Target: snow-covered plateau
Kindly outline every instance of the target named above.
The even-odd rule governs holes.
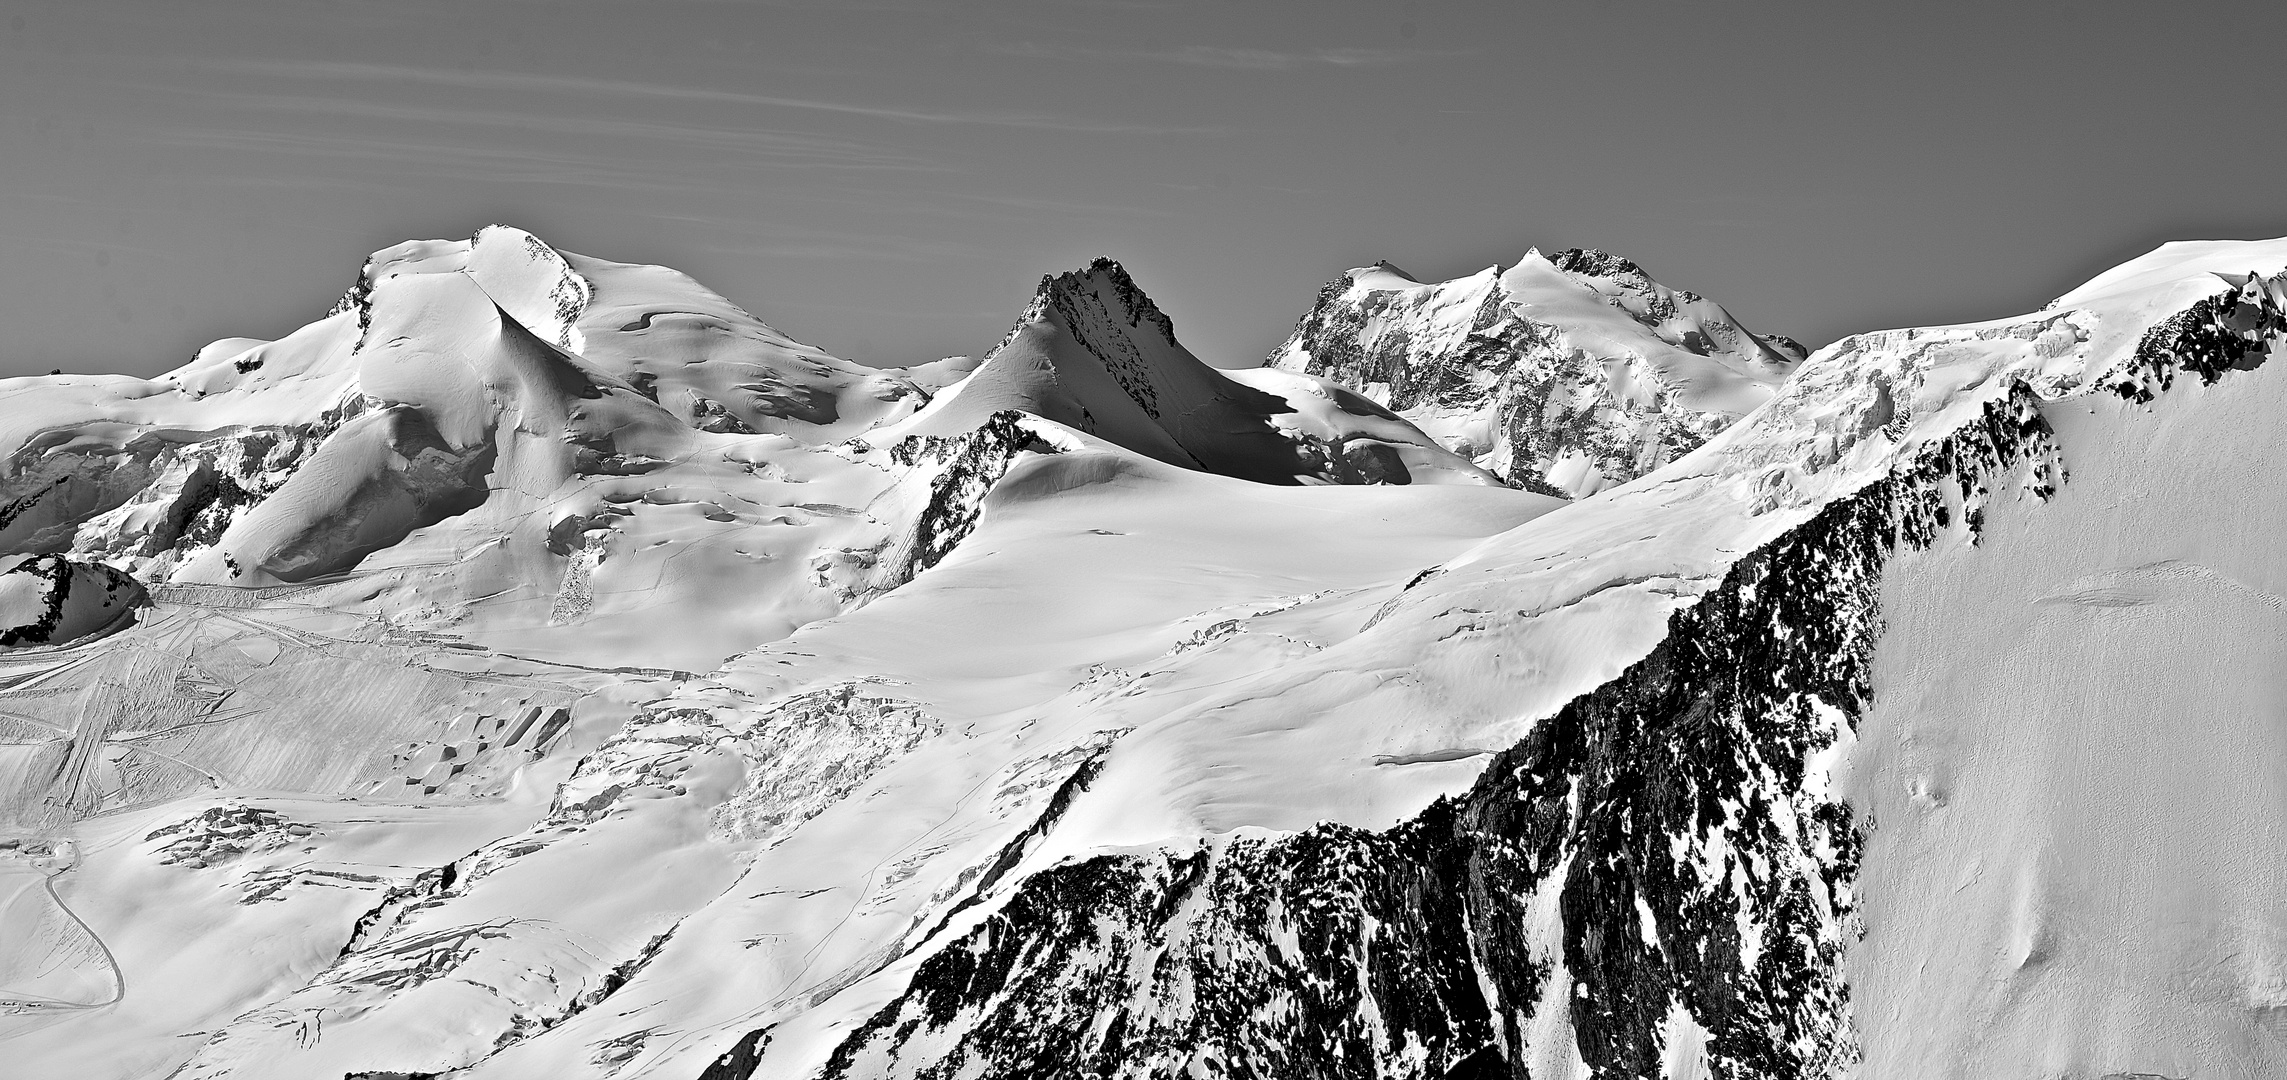
[[[1611,254],[1574,249],[1431,284],[1379,263],[1336,279],[1264,366],[1209,365],[1117,262],[1051,276],[987,355],[886,369],[799,344],[676,271],[577,256],[503,226],[375,252],[335,311],[280,340],[224,339],[161,378],[61,375],[0,381],[0,1075],[37,1080],[604,1080],[1175,1078],[2102,1080],[2287,1076],[2287,491],[2283,491],[2287,241],[2166,244],[2023,316],[1851,336],[1808,354]]]

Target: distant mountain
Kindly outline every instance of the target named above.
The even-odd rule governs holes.
[[[1532,250],[1506,271],[1496,267],[1455,280],[1425,285],[1386,263],[1351,270],[1326,286],[1287,342],[1271,354],[1269,365],[1344,382],[1413,421],[1455,451],[1524,488],[1577,497],[1635,478],[1688,452],[1762,402],[1806,354],[1792,339],[1751,334],[1714,301],[1659,285],[1629,260],[1594,250],[1570,249],[1548,256]]]
[[[0,499],[12,500],[0,547],[107,560],[154,584],[267,590],[384,617],[400,629],[482,635],[499,646],[567,660],[701,667],[867,596],[867,562],[899,529],[862,511],[895,480],[843,446],[854,435],[919,408],[932,373],[868,369],[791,341],[675,271],[563,255],[523,231],[492,226],[466,242],[410,242],[375,253],[334,313],[278,341],[218,341],[185,367],[151,381],[118,376],[61,376],[0,382]],[[728,586],[765,601],[732,607],[704,602]]]
[[[464,242],[409,242],[375,253],[330,316],[276,342],[226,339],[160,379],[68,375],[0,383],[0,547],[109,560],[153,583],[299,590],[314,601],[386,615],[400,626],[472,635],[531,654],[592,663],[611,655],[660,666],[701,666],[892,589],[938,558],[972,526],[991,483],[1025,450],[1092,436],[1172,464],[1272,483],[1497,482],[1386,411],[1322,380],[1272,371],[1225,378],[1176,344],[1168,321],[1114,262],[1049,279],[1007,341],[980,364],[957,359],[906,370],[866,368],[791,340],[676,271],[562,254],[530,234],[497,225]],[[731,608],[699,602],[730,583],[761,602]],[[712,635],[673,633],[654,621],[669,614]]]
[[[1045,278],[1023,317],[979,368],[894,433],[939,435],[974,428],[995,411],[1014,410],[1050,419],[1170,464],[1267,483],[1498,483],[1497,479],[1435,443],[1407,421],[1328,380],[1272,370],[1219,371],[1198,360],[1177,341],[1171,321],[1116,262],[1101,258],[1082,270]]]

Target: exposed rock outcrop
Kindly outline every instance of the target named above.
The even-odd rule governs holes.
[[[104,564],[72,560],[53,554],[14,558],[0,574],[0,651],[36,646],[65,644],[114,630],[132,621],[135,610],[148,602],[143,586],[127,574]]]

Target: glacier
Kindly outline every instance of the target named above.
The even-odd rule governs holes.
[[[2274,1076],[2285,1063],[2279,868],[2283,509],[2269,453],[2286,383],[2267,359],[2287,335],[2287,241],[2171,243],[2019,317],[1860,334],[1807,353],[1611,254],[1574,249],[1440,284],[1369,266],[1337,278],[1265,365],[1209,365],[1118,262],[1047,276],[1005,339],[982,356],[873,368],[798,343],[676,271],[586,258],[503,226],[375,252],[334,312],[277,342],[227,338],[161,378],[52,375],[0,384],[0,699],[0,1043],[25,1075],[91,1077],[1571,1077]]]

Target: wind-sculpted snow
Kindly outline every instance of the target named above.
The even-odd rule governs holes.
[[[1386,264],[1353,270],[1326,286],[1287,342],[1271,354],[1270,365],[1334,379],[1357,388],[1436,435],[1456,452],[1528,489],[1578,496],[1633,479],[1683,455],[1760,403],[1804,354],[1790,339],[1754,336],[1713,301],[1661,287],[1625,258],[1572,248],[1546,257],[1532,250],[1513,267],[1437,284],[1418,283]]]

